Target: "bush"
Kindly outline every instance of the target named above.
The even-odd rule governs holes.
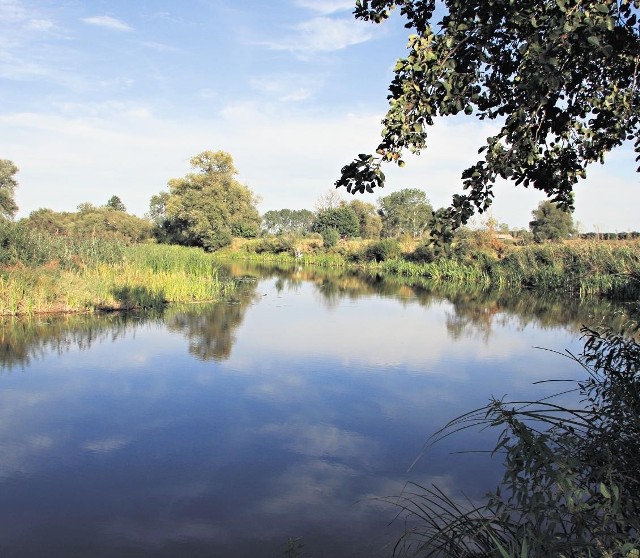
[[[288,253],[294,254],[295,248],[292,241],[283,237],[264,237],[257,242],[252,246],[252,250],[258,254],[269,253],[273,254]]]
[[[324,246],[327,249],[335,247],[338,243],[340,239],[340,235],[338,231],[334,228],[328,228],[323,230],[321,234]]]
[[[390,238],[385,238],[368,246],[365,250],[365,256],[367,260],[373,260],[379,262],[400,257],[402,252],[400,244],[397,240]]]
[[[232,244],[232,235],[228,231],[221,229],[217,229],[209,232],[202,240],[202,247],[207,251],[215,251],[228,246]]]

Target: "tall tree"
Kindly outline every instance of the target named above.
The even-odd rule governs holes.
[[[559,240],[568,237],[575,232],[575,229],[571,213],[548,200],[543,200],[532,213],[533,219],[529,224],[531,232],[534,234],[534,238],[539,241],[548,240]]]
[[[427,130],[436,117],[464,113],[482,119],[497,119],[501,128],[479,149],[485,156],[461,174],[465,193],[454,195],[451,207],[437,213],[441,231],[467,222],[475,211],[483,212],[491,205],[494,182],[499,177],[544,191],[551,200],[568,209],[573,208],[572,190],[578,179],[585,176],[587,164],[602,160],[607,152],[632,138],[639,154],[640,97],[639,84],[640,52],[639,0],[432,0],[356,0],[355,18],[380,23],[388,18],[392,9],[398,7],[410,31],[407,56],[398,60],[389,95],[390,108],[383,122],[383,138],[374,156],[363,154],[343,168],[337,184],[352,193],[370,191],[385,184],[380,164],[392,161],[403,167],[402,151],[418,153],[427,146]]]
[[[281,234],[304,234],[310,232],[314,218],[314,214],[310,210],[304,209],[298,210],[283,209],[279,210],[271,210],[266,212],[262,217],[262,226],[263,230],[269,233],[278,235]]]
[[[154,196],[151,201],[151,210],[159,221],[163,239],[169,242],[192,246],[201,246],[208,250],[214,250],[229,244],[233,236],[252,237],[257,235],[260,225],[260,217],[256,207],[256,198],[248,187],[238,182],[235,178],[236,172],[231,155],[221,151],[205,151],[193,157],[190,161],[194,172],[188,174],[183,178],[170,179],[168,183],[169,192]]]
[[[426,231],[433,214],[432,206],[427,199],[424,191],[417,189],[404,189],[379,199],[379,212],[382,218],[382,232],[383,236],[396,238],[406,234],[411,235],[414,239],[422,236]]]
[[[345,205],[337,208],[328,208],[321,211],[317,214],[313,226],[313,231],[322,234],[329,230],[335,230],[340,236],[349,237],[356,237],[360,234],[358,220],[357,216],[353,210]]]
[[[376,208],[373,204],[365,202],[355,199],[346,204],[356,215],[358,220],[359,225],[360,237],[367,239],[379,239],[382,228],[382,220]]]
[[[19,169],[12,161],[4,159],[0,159],[0,217],[12,219],[18,209],[17,205],[14,198],[15,188],[19,185],[14,177]]]
[[[126,212],[126,208],[124,204],[121,200],[117,195],[113,195],[108,201],[106,204],[106,207],[112,209],[116,211],[119,211]]]

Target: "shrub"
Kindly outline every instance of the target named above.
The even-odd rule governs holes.
[[[323,230],[321,234],[324,246],[327,249],[335,247],[340,239],[340,235],[338,231],[334,228],[328,228]]]
[[[288,253],[293,254],[295,249],[292,241],[283,237],[264,237],[252,246],[253,251],[258,254],[269,253],[273,254]]]
[[[390,238],[385,238],[368,246],[365,250],[365,256],[367,260],[375,260],[376,262],[380,262],[391,259],[397,258],[401,256],[401,246],[397,240]]]

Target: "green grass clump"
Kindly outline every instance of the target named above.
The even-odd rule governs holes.
[[[122,253],[117,262],[108,262],[109,258],[96,258],[80,266],[64,267],[55,259],[40,267],[29,267],[20,262],[10,267],[6,266],[0,271],[0,315],[20,315],[41,312],[88,312],[109,309],[157,308],[171,302],[194,302],[218,300],[229,295],[233,289],[233,285],[220,279],[217,265],[211,255],[198,249],[161,245],[122,246]]]

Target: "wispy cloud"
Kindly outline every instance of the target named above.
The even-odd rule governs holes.
[[[141,43],[142,46],[146,48],[160,52],[177,52],[179,49],[173,46],[162,43],[146,41]]]
[[[54,23],[48,20],[44,19],[32,19],[27,23],[27,28],[32,30],[39,31],[48,31],[55,28]]]
[[[307,100],[313,96],[315,91],[321,86],[323,81],[320,77],[311,75],[281,74],[283,75],[273,75],[254,78],[250,82],[251,88],[266,96],[284,102],[294,102]]]
[[[100,16],[95,16],[81,19],[83,22],[92,25],[102,27],[113,30],[123,32],[128,32],[133,30],[133,28],[124,22],[122,21],[107,15]]]
[[[268,43],[269,48],[276,50],[288,50],[302,56],[307,56],[314,53],[338,51],[350,46],[368,41],[372,36],[371,28],[363,23],[350,19],[343,19],[324,17],[318,17],[301,23],[294,27],[294,33],[290,36],[278,41]]]
[[[0,22],[13,22],[20,21],[26,18],[26,10],[18,0],[0,0]]]
[[[296,0],[296,5],[301,7],[310,9],[323,14],[329,14],[341,11],[353,10],[355,4],[353,0]]]

